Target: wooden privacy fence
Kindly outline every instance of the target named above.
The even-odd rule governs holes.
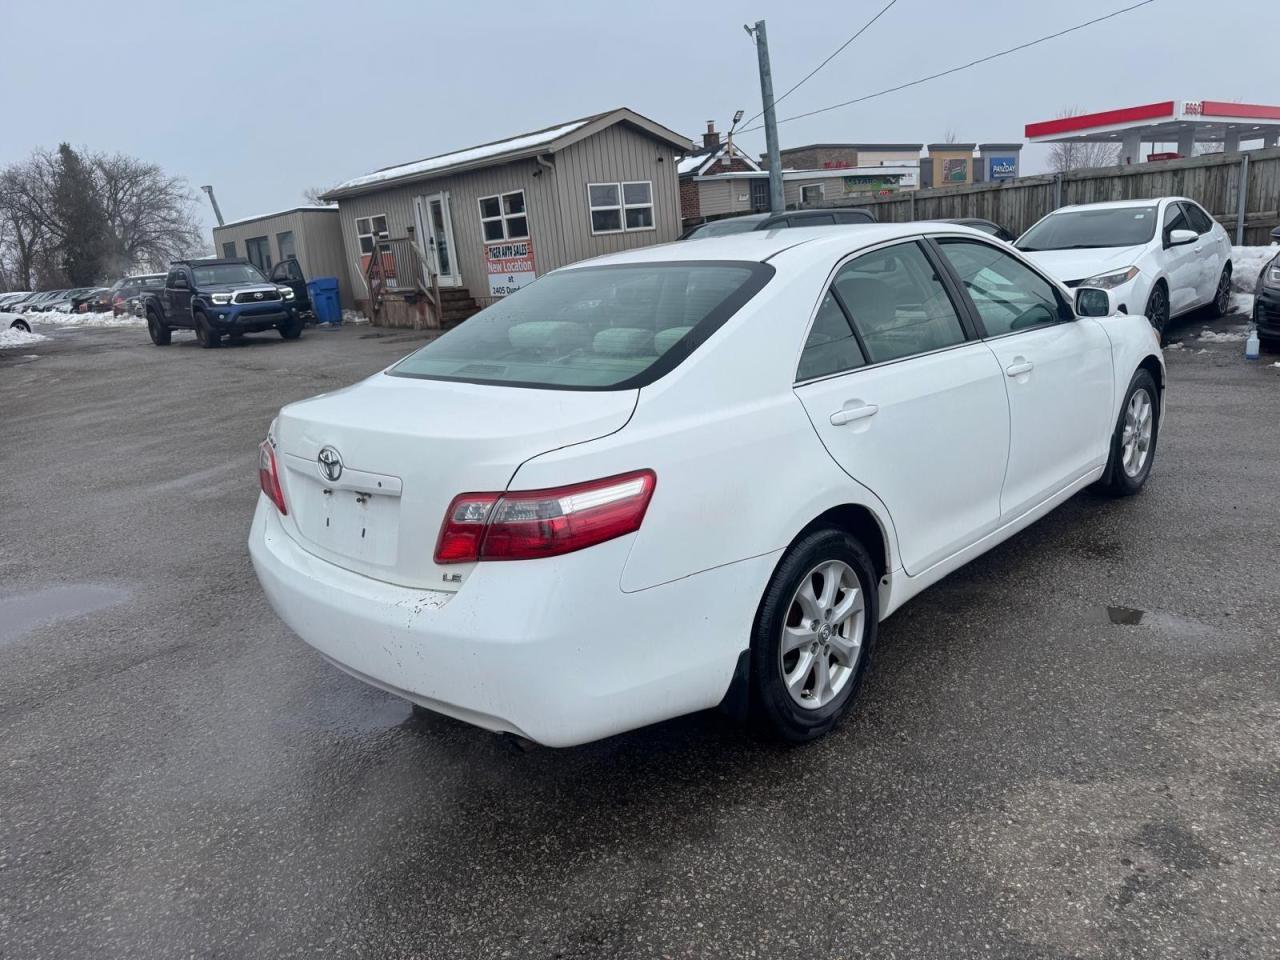
[[[871,210],[881,222],[902,222],[975,216],[996,222],[1018,235],[1051,211],[1063,205],[1184,195],[1198,202],[1224,225],[1236,244],[1267,245],[1270,229],[1280,224],[1280,147],[1237,153],[1219,154],[1127,166],[1087,169],[963,187],[926,189],[853,204]]]

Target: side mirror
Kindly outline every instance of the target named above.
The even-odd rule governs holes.
[[[1280,227],[1276,227],[1271,231],[1270,236],[1272,245],[1280,245]]]
[[[1168,245],[1170,247],[1189,244],[1195,242],[1199,236],[1195,231],[1186,229],[1176,229],[1171,231],[1168,236]]]
[[[1109,292],[1099,288],[1080,287],[1076,290],[1075,299],[1075,311],[1078,316],[1089,317],[1101,317],[1110,316],[1112,312]]]

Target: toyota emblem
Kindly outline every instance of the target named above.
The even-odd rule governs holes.
[[[341,477],[343,470],[343,463],[337,450],[330,446],[325,446],[319,452],[317,459],[319,469],[322,477],[331,482],[335,482]]]
[[[257,300],[262,300],[264,296],[264,293],[260,291],[254,293],[254,298]]]

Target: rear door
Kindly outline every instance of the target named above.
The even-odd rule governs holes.
[[[1191,228],[1199,234],[1200,238],[1193,246],[1200,269],[1198,288],[1197,303],[1207,304],[1214,298],[1219,280],[1228,252],[1219,245],[1218,237],[1213,230],[1214,222],[1202,208],[1190,201],[1179,201]]]
[[[1055,285],[1004,248],[976,239],[940,238],[935,242],[963,287],[983,329],[987,346],[997,359],[1009,400],[1010,434],[1008,466],[1000,498],[1001,516],[1011,520],[1058,492],[1105,460],[1110,435],[1113,380],[1110,340],[1098,322],[1076,316]]]
[[[798,369],[795,390],[829,453],[851,477],[872,490],[888,506],[907,573],[916,575],[982,537],[998,524],[1000,490],[1008,454],[1009,414],[1002,373],[989,349],[976,340],[956,302],[958,293],[934,256],[920,242],[910,241],[891,244],[853,257],[839,267],[814,316]]]

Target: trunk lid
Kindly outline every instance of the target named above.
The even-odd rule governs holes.
[[[288,516],[282,518],[285,528],[304,549],[336,565],[376,579],[407,586],[452,590],[461,585],[444,578],[469,571],[468,564],[436,565],[432,556],[448,504],[460,493],[505,490],[520,463],[538,454],[604,436],[623,428],[634,410],[639,391],[583,391],[517,388],[377,375],[356,385],[284,407],[273,431]]]

